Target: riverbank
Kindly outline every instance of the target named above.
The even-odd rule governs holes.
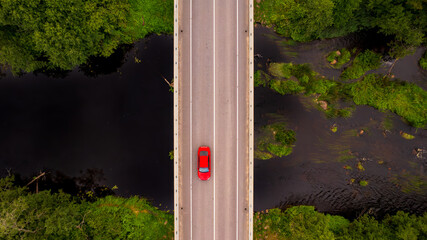
[[[173,221],[173,214],[168,211],[162,211],[151,205],[146,199],[139,197],[126,198],[113,196],[107,196],[89,201],[61,192],[53,192],[46,190],[35,193],[28,192],[27,187],[19,187],[14,184],[14,176],[0,178],[0,217],[3,221],[0,227],[0,238],[9,239],[45,239],[49,238],[84,239],[90,238],[115,239],[172,239],[174,230]],[[277,239],[311,239],[315,238],[328,239],[344,238],[359,239],[383,237],[381,239],[395,239],[399,236],[409,236],[420,239],[427,237],[427,214],[420,216],[411,215],[401,212],[386,217],[379,222],[365,214],[353,222],[342,217],[320,213],[310,206],[298,206],[289,208],[284,211],[277,209],[268,209],[264,211],[254,213],[254,235],[256,239],[272,238]]]

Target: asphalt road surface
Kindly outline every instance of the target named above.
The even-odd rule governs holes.
[[[235,239],[248,239],[249,197],[248,190],[249,108],[248,104],[249,92],[249,44],[249,0],[179,0],[179,75],[179,131],[179,238],[203,240],[218,239],[222,240]],[[199,146],[209,146],[211,150],[212,164],[212,174],[210,180],[202,181],[197,177],[197,153]]]

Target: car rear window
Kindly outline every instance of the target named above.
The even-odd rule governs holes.
[[[201,151],[200,154],[200,156],[208,156],[208,152],[206,151]]]

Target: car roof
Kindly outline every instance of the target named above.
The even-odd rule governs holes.
[[[205,167],[209,167],[208,160],[208,156],[206,155],[201,155],[199,160],[200,162],[199,161],[199,166],[200,168]]]

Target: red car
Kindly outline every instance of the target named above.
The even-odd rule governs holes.
[[[198,177],[202,180],[207,180],[210,178],[211,174],[211,158],[210,151],[209,147],[205,146],[200,146],[198,152],[198,164],[197,168],[198,172]]]

